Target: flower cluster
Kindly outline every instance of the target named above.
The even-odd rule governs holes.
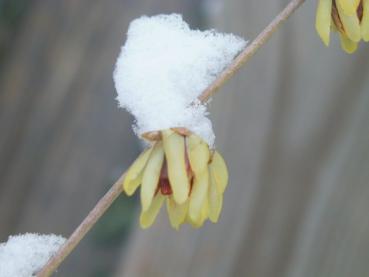
[[[369,0],[319,0],[316,17],[316,27],[317,31],[325,45],[329,46],[331,28],[339,32],[342,48],[348,53],[352,53],[356,50],[360,40],[369,41]]]
[[[127,195],[131,196],[141,184],[141,201],[142,209],[140,217],[140,224],[142,228],[147,228],[152,225],[165,199],[170,222],[173,228],[177,229],[185,222],[189,223],[194,227],[201,227],[208,217],[213,223],[217,222],[222,208],[223,194],[228,182],[228,174],[226,165],[222,157],[217,151],[209,149],[208,145],[198,136],[182,128],[173,128],[145,135],[153,144],[143,152],[130,167],[125,177],[123,188]]]

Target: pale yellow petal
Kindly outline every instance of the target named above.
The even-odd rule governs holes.
[[[209,205],[208,201],[204,201],[201,211],[201,221],[202,223],[200,224],[203,224],[209,216]]]
[[[187,201],[183,204],[178,204],[174,201],[172,197],[168,197],[166,203],[167,201],[167,210],[170,222],[172,227],[178,230],[181,224],[185,221],[188,209],[188,201]]]
[[[174,200],[179,204],[183,204],[187,200],[189,193],[190,187],[186,169],[185,158],[185,146],[184,137],[171,130],[162,130],[162,136],[164,148],[168,171],[168,175],[170,183],[173,193]]]
[[[350,54],[356,51],[358,46],[358,43],[352,41],[344,35],[340,33],[340,36],[341,46],[343,50]]]
[[[222,209],[223,199],[223,195],[219,190],[220,186],[218,184],[217,186],[217,181],[215,177],[214,171],[210,170],[210,179],[208,196],[209,206],[209,220],[215,223],[218,221]]]
[[[348,38],[354,42],[359,42],[361,38],[361,29],[359,19],[357,15],[356,14],[352,15],[348,15],[344,13],[342,8],[338,5],[337,4],[337,9],[346,34]]]
[[[199,173],[200,174],[195,175],[194,181],[190,197],[189,204],[189,215],[192,220],[196,221],[201,215],[201,211],[204,202],[207,202],[207,198],[209,182],[209,171],[207,166],[204,171]]]
[[[207,167],[210,157],[210,153],[208,145],[199,137],[193,134],[186,138],[187,146],[187,151],[192,171],[196,174],[203,172]]]
[[[145,229],[151,226],[155,220],[165,199],[165,196],[164,196],[159,193],[154,198],[148,210],[146,211],[142,211],[140,217],[140,224],[143,229]]]
[[[201,209],[201,215],[198,219],[194,220],[187,214],[186,221],[191,224],[191,226],[195,228],[199,228],[202,227],[202,226],[208,217],[209,215],[209,208],[208,203],[209,202],[205,201]]]
[[[215,151],[213,154],[212,160],[209,167],[216,181],[217,186],[219,186],[219,189],[220,193],[224,193],[225,190],[228,183],[228,172],[226,164],[223,158],[220,154],[219,152]]]
[[[123,188],[127,195],[131,196],[135,191],[141,183],[142,181],[143,170],[145,166],[152,151],[153,147],[150,147],[140,154],[139,156],[130,167],[128,170],[123,183]]]
[[[364,41],[368,42],[369,40],[369,0],[363,0],[363,15],[361,23],[361,34]]]
[[[141,202],[143,210],[146,211],[150,206],[156,190],[158,185],[160,174],[164,159],[164,153],[162,144],[163,143],[159,142],[155,144],[146,166],[144,170],[142,181],[141,190]]]
[[[346,15],[356,15],[358,7],[360,3],[360,0],[337,0],[337,6],[339,6]]]
[[[331,23],[331,29],[336,32],[338,32],[338,31],[337,27],[336,27],[334,22],[332,18]]]
[[[315,26],[318,33],[325,45],[328,46],[330,41],[331,16],[332,10],[332,0],[319,0],[316,16],[316,22]]]
[[[199,137],[192,134],[186,139],[187,143],[187,151],[192,171],[194,172],[194,178],[193,185],[190,197],[189,212],[189,216],[195,221],[201,216],[200,212],[203,205],[203,202],[207,200],[208,182],[208,164],[210,157],[210,153],[208,145]]]
[[[193,228],[200,228],[202,226],[201,223],[201,222],[194,221],[188,216],[190,215],[187,215],[186,220],[186,222],[190,224]]]

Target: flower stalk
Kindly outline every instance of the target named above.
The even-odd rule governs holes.
[[[116,181],[106,194],[100,199],[96,205],[82,222],[58,251],[35,276],[39,277],[49,277],[58,268],[63,261],[75,248],[95,224],[122,192],[122,185],[124,181],[126,173],[123,173],[120,178]],[[269,39],[277,30],[283,22],[289,18],[297,8],[305,2],[305,0],[291,0],[289,3],[254,40],[251,44],[248,45],[237,57],[218,77],[198,98],[202,103],[206,103],[217,91],[229,79],[253,56],[260,47],[266,43]]]

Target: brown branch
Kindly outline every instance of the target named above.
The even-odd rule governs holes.
[[[218,89],[238,71],[256,52],[261,46],[265,44],[282,23],[301,5],[306,1],[304,0],[292,0],[284,9],[280,14],[276,16],[270,24],[241,52],[235,59],[218,77],[198,98],[202,102],[206,102],[210,97],[216,93]]]
[[[122,191],[122,185],[124,178],[125,172],[112,187],[99,201],[93,209],[82,222],[58,251],[37,274],[37,277],[48,277],[58,268],[63,261],[73,250],[110,206],[120,194]],[[279,15],[256,37],[254,41],[241,52],[236,58],[231,65],[229,65],[207,89],[202,92],[198,99],[204,103],[228,80],[250,59],[261,46],[265,44],[272,35],[285,20],[306,0],[292,0]]]
[[[61,247],[58,251],[37,274],[37,277],[47,277],[51,275],[60,265],[63,261],[74,249],[95,224],[98,220],[106,211],[112,204],[120,194],[122,191],[122,184],[125,176],[125,172],[114,184],[109,190],[99,201],[96,205],[78,227],[77,227],[69,238]]]

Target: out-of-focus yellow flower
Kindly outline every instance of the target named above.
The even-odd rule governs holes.
[[[352,53],[356,50],[360,40],[369,41],[369,0],[319,0],[316,17],[316,27],[317,31],[325,45],[328,46],[330,41],[330,31],[333,29],[339,32],[342,48],[348,53]]]
[[[167,210],[170,222],[173,228],[178,229],[185,221],[195,227],[201,227],[208,217],[213,223],[217,222],[222,208],[223,194],[228,182],[228,173],[226,165],[221,155],[216,151],[210,149],[206,142],[196,135],[183,128],[175,128],[147,134],[144,137],[152,142],[152,146],[145,150],[130,167],[126,175],[123,185],[123,189],[130,197],[141,184],[141,203],[142,209],[140,217],[140,224],[142,228],[147,228],[152,225],[162,205],[166,201]]]

